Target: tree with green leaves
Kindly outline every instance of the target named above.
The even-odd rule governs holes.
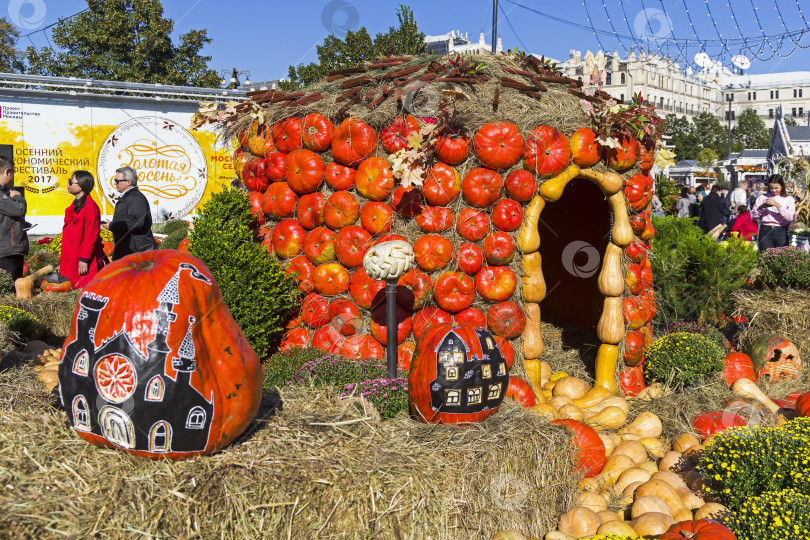
[[[47,47],[37,50],[29,46],[26,53],[30,73],[42,75],[69,76],[107,80],[209,87],[219,87],[221,77],[207,66],[211,57],[199,54],[203,47],[211,41],[205,30],[192,30],[179,37],[179,44],[175,44],[171,38],[174,22],[163,17],[163,8],[160,0],[88,0],[88,9],[72,18],[62,20],[55,25],[51,36],[55,47]]]
[[[700,148],[697,142],[693,137],[691,133],[691,123],[686,116],[669,115],[665,121],[665,134],[668,138],[668,144],[673,145],[678,160],[689,159],[694,159],[692,156],[697,154]]]
[[[716,158],[725,157],[727,153],[728,137],[727,129],[722,126],[716,117],[708,112],[703,112],[693,118],[690,132],[692,136],[698,143],[700,148],[709,148],[715,151]],[[697,155],[695,157],[691,159],[697,159]]]
[[[0,71],[12,73],[17,72],[21,72],[25,69],[22,60],[22,53],[16,48],[19,36],[18,30],[4,17],[0,19]]]
[[[355,66],[362,62],[371,61],[387,55],[397,56],[423,54],[426,50],[424,39],[424,33],[420,32],[412,11],[408,6],[400,5],[397,11],[398,27],[392,27],[385,33],[378,33],[373,40],[366,28],[362,27],[355,31],[348,31],[342,40],[330,34],[325,38],[323,43],[316,47],[318,61],[306,65],[290,66],[288,73],[289,80],[283,82],[280,86],[285,89],[291,89],[312,84],[320,80],[330,71]]]
[[[787,126],[797,126],[798,124],[795,118],[789,117],[784,117],[784,121]]]
[[[754,109],[746,108],[737,119],[737,124],[732,130],[732,143],[739,143],[742,148],[757,149],[764,149],[769,147],[771,136],[770,131]]]
[[[703,169],[707,172],[714,166],[718,158],[717,153],[713,149],[709,148],[702,148],[696,157],[697,162],[697,166]]]

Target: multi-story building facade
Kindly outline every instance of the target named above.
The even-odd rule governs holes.
[[[480,33],[478,43],[470,42],[468,33],[463,34],[458,30],[452,30],[446,34],[434,36],[425,36],[425,41],[428,51],[435,54],[448,54],[452,53],[467,54],[482,54],[491,52],[491,43],[486,43],[484,31]],[[502,52],[502,39],[498,37],[496,43],[496,52]]]

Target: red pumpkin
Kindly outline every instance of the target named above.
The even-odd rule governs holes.
[[[419,421],[437,423],[466,423],[480,421],[497,411],[505,395],[508,384],[508,372],[505,361],[493,337],[488,331],[469,325],[455,326],[446,324],[433,326],[423,335],[418,337],[416,349],[408,377],[409,397],[412,412]]]
[[[640,364],[634,367],[626,367],[620,372],[618,377],[619,385],[625,396],[636,396],[639,392],[645,388],[642,364]]]
[[[602,147],[598,143],[596,139],[596,134],[591,130],[587,128],[580,128],[573,133],[569,141],[570,150],[573,163],[581,168],[591,167],[597,163],[601,157]]]
[[[459,312],[471,306],[475,296],[475,286],[472,278],[461,272],[452,272],[448,271],[441,274],[436,280],[434,286],[433,295],[436,302],[439,307],[448,312],[454,313]]]
[[[274,152],[265,157],[265,174],[266,178],[273,182],[285,181],[285,175],[286,177],[285,164],[286,155],[280,152]]]
[[[251,228],[259,227],[267,221],[262,207],[263,205],[263,193],[251,192],[248,195],[250,206],[250,211],[255,220],[251,224]]]
[[[352,359],[384,358],[384,347],[370,335],[360,334],[356,334],[349,337],[344,341],[339,350],[340,356]]]
[[[648,247],[644,241],[638,238],[634,238],[632,242],[625,249],[625,253],[632,262],[637,263],[641,263],[646,260]]]
[[[308,294],[314,292],[314,285],[313,278],[315,269],[305,256],[297,256],[289,261],[286,268],[286,275],[294,275],[294,280],[297,282],[299,290],[304,293]]]
[[[810,391],[799,396],[795,403],[795,409],[798,416],[802,417],[806,417],[810,416]]]
[[[707,438],[731,428],[745,426],[746,424],[745,420],[738,415],[723,411],[709,412],[700,414],[695,417],[692,422],[692,426],[701,437],[703,439]]]
[[[383,148],[386,152],[393,153],[408,147],[408,139],[413,135],[419,133],[420,127],[418,122],[411,114],[406,117],[396,117],[385,127],[381,131],[380,138]]]
[[[382,302],[374,308],[371,314],[370,328],[373,337],[384,346],[388,346],[387,337],[387,333],[386,304]],[[412,326],[412,322],[409,310],[399,305],[396,306],[395,316],[397,332],[397,345],[403,343],[411,333]]]
[[[653,195],[652,189],[653,185],[649,176],[640,174],[636,174],[627,179],[624,184],[623,191],[625,198],[632,209],[637,212],[643,211],[647,207],[651,200]]]
[[[307,232],[293,219],[284,219],[277,224],[273,231],[272,241],[274,250],[279,257],[284,258],[292,258],[299,255],[303,252]]]
[[[451,314],[435,306],[430,306],[420,310],[414,314],[412,324],[413,334],[417,339],[425,334],[426,331],[433,326],[452,323],[453,317]]]
[[[517,278],[514,272],[510,268],[503,266],[489,266],[484,268],[475,275],[475,283],[476,289],[482,298],[490,302],[502,302],[509,299],[514,292],[517,284]]]
[[[428,303],[432,294],[432,282],[429,275],[416,269],[411,269],[400,277],[397,282],[397,302],[410,310],[422,308]]]
[[[515,352],[513,347],[510,341],[499,336],[494,336],[495,341],[498,345],[507,364],[507,368],[511,369],[514,363],[515,357]]]
[[[515,400],[525,408],[530,408],[536,406],[536,398],[533,390],[527,382],[517,377],[509,377],[509,383],[506,396]]]
[[[484,168],[474,168],[467,173],[462,181],[461,188],[462,196],[467,203],[473,206],[484,208],[490,206],[500,199],[502,195],[503,185],[503,179],[500,174],[492,170]]]
[[[535,177],[530,173],[522,169],[516,169],[507,176],[504,182],[505,191],[507,196],[512,199],[519,202],[528,202],[533,198],[537,191],[537,183]]]
[[[312,337],[311,347],[323,350],[332,353],[337,353],[345,340],[345,338],[332,325],[325,325],[314,331]]]
[[[600,473],[606,462],[605,449],[604,444],[596,431],[582,422],[571,419],[559,419],[551,421],[553,424],[562,425],[568,430],[572,437],[572,441],[574,445],[578,450],[577,457],[579,472],[583,472],[586,478],[591,478],[596,476]]]
[[[350,117],[343,121],[333,132],[331,147],[334,160],[345,166],[355,166],[376,152],[378,136],[375,130],[358,118]]]
[[[654,152],[654,148],[643,143],[640,147],[640,151],[637,162],[641,173],[646,175],[650,173],[654,165],[655,159]]]
[[[191,244],[190,239],[186,237],[179,244],[177,249],[182,252],[186,253],[190,253],[190,248]],[[113,256],[112,255],[112,248],[108,254],[107,252],[106,245],[104,253],[109,257]],[[110,242],[106,242],[103,244],[113,244]]]
[[[617,137],[620,146],[616,148],[605,148],[605,158],[608,166],[612,169],[620,172],[631,168],[636,162],[640,149],[639,142],[631,136],[625,133],[621,133]]]
[[[363,227],[352,225],[343,228],[338,231],[335,237],[335,254],[339,262],[348,268],[356,268],[362,266],[363,257],[372,244],[372,239],[370,234]]]
[[[470,148],[470,140],[462,128],[454,126],[449,126],[440,133],[436,143],[435,152],[438,158],[443,162],[449,165],[458,165],[464,162],[469,154]]]
[[[328,313],[331,325],[343,335],[348,336],[355,334],[362,325],[362,322],[359,307],[350,300],[343,298],[339,298],[334,300],[329,304]]]
[[[496,335],[508,339],[513,339],[521,335],[525,327],[526,321],[526,316],[522,309],[515,302],[509,301],[505,301],[492,306],[487,313],[487,323],[490,330]]]
[[[393,220],[393,207],[383,202],[371,201],[364,204],[360,212],[361,225],[372,235],[377,235],[390,231]]]
[[[802,364],[800,353],[797,347],[787,339],[778,335],[767,334],[759,337],[752,343],[749,353],[755,370],[760,378],[767,375],[773,379],[788,378],[795,378],[801,372]]]
[[[302,227],[306,229],[313,229],[324,224],[324,210],[326,199],[322,193],[310,193],[300,197],[297,208],[297,218]]]
[[[265,172],[265,160],[261,159],[256,160],[246,167],[248,173],[244,177],[244,183],[247,188],[253,192],[263,193],[268,187],[270,183],[267,178]]]
[[[419,213],[422,205],[422,194],[420,190],[413,186],[406,187],[400,186],[393,191],[392,207],[399,215],[408,218],[413,217]]]
[[[493,208],[491,218],[493,226],[499,230],[509,232],[517,230],[522,224],[523,220],[523,211],[520,204],[512,200],[504,198],[497,202]]]
[[[419,267],[427,272],[431,272],[442,269],[452,260],[453,254],[453,247],[451,242],[446,238],[436,235],[423,235],[414,242],[413,248],[415,260]]]
[[[397,349],[397,367],[398,371],[409,372],[415,350],[415,343],[411,342],[404,342]]]
[[[738,352],[731,352],[723,359],[723,378],[729,387],[740,378],[745,378],[753,381],[757,380],[752,361],[748,355]]]
[[[645,267],[639,264],[634,263],[630,263],[625,277],[625,283],[629,292],[632,294],[637,295],[641,294],[652,286],[652,282],[653,278],[651,268],[648,266]]]
[[[275,182],[264,193],[262,199],[262,208],[265,214],[272,219],[280,220],[293,217],[295,214],[298,197],[289,186],[286,182]]]
[[[241,148],[237,148],[233,154],[233,164],[234,172],[241,181],[244,177],[245,168],[250,160],[255,159]]]
[[[681,540],[685,539],[700,540],[737,540],[735,534],[725,526],[715,521],[708,519],[702,519],[694,521],[682,521],[673,525],[663,534],[659,538],[659,540]]]
[[[225,305],[214,277],[204,263],[190,255],[174,250],[154,250],[133,254],[107,265],[86,285],[78,303],[65,344],[58,372],[60,397],[71,425],[79,436],[96,445],[117,448],[141,457],[180,459],[220,450],[241,434],[254,419],[261,399],[262,370],[260,361]],[[171,397],[170,402],[161,403],[165,396]]]
[[[336,230],[352,225],[356,222],[360,213],[360,207],[358,201],[352,194],[345,191],[338,191],[329,196],[324,205],[324,223],[329,227]]]
[[[310,293],[303,299],[301,311],[303,322],[312,328],[317,329],[329,323],[329,310],[328,312],[329,303],[327,299],[320,295],[315,293]]]
[[[495,231],[486,237],[483,248],[485,256],[490,265],[505,265],[513,260],[516,250],[516,244],[512,237],[501,231]]]
[[[473,145],[474,151],[479,160],[487,167],[491,169],[506,169],[516,164],[520,159],[523,149],[523,139],[517,126],[508,122],[496,122],[486,124],[479,128],[473,139]]]
[[[634,234],[640,238],[641,236],[647,228],[649,221],[647,217],[644,213],[640,213],[632,216],[629,219],[630,224]]]
[[[445,206],[457,198],[461,191],[461,180],[458,171],[454,168],[443,163],[436,163],[430,170],[424,183],[422,191],[425,199],[427,203],[436,206]]]
[[[384,158],[376,157],[369,157],[361,162],[358,166],[355,178],[355,186],[358,192],[369,200],[380,201],[385,201],[394,189],[394,181],[393,172],[388,163]]]
[[[523,168],[543,177],[556,176],[568,167],[571,160],[571,152],[568,139],[558,130],[550,126],[540,125],[531,130],[524,144],[523,153]]]
[[[324,116],[318,113],[310,113],[305,116],[303,120],[302,131],[302,140],[305,147],[316,152],[320,152],[324,151],[330,147],[333,132],[334,128],[332,122]]]
[[[385,281],[372,279],[363,268],[358,268],[354,273],[351,278],[349,291],[352,298],[359,307],[365,309],[370,309],[373,303],[374,298],[379,292],[385,288]]]
[[[655,315],[654,307],[650,305],[650,296],[630,296],[623,299],[623,314],[625,323],[629,325],[631,329],[636,329],[640,328],[651,321]],[[654,302],[654,298],[651,300]]]
[[[456,224],[456,230],[461,237],[471,242],[477,242],[482,240],[486,237],[490,230],[489,218],[485,212],[471,208],[464,208],[459,212]]]
[[[317,154],[307,149],[297,149],[292,151],[285,157],[285,173],[287,181],[291,189],[297,193],[302,194],[315,192],[320,186],[324,178],[325,166],[323,159]]]
[[[454,214],[452,210],[446,207],[436,207],[426,205],[422,207],[415,220],[420,229],[426,232],[433,233],[437,233],[445,231],[453,226]]]
[[[289,117],[275,123],[272,128],[272,137],[279,152],[286,154],[303,147],[302,132],[302,123],[300,118],[294,117]]]
[[[461,271],[469,275],[475,275],[483,268],[484,256],[481,248],[474,244],[470,243],[462,243],[456,251],[455,256],[456,263]]]
[[[350,276],[347,269],[337,263],[327,263],[316,267],[313,279],[316,292],[325,296],[336,296],[348,291],[349,287]]]
[[[309,330],[303,327],[299,327],[291,330],[286,333],[279,346],[279,350],[286,350],[305,347],[309,342],[310,338],[310,334]]]
[[[304,253],[307,259],[314,265],[320,265],[332,261],[335,257],[335,232],[325,227],[319,227],[309,232],[306,237],[304,247]]]
[[[469,324],[482,328],[486,326],[486,315],[480,310],[474,307],[470,307],[455,314],[453,318],[456,325]],[[507,356],[502,345],[501,349],[505,357]],[[511,363],[507,362],[509,367],[511,367]]]
[[[380,244],[386,242],[395,240],[404,241],[408,242],[408,239],[401,235],[397,234],[390,233],[386,233],[377,238],[374,242],[374,245]]]
[[[330,162],[325,169],[325,181],[330,188],[335,191],[347,190],[353,188],[355,184],[356,169],[338,164],[337,162]]]
[[[624,360],[625,366],[632,367],[638,366],[642,362],[644,350],[646,346],[646,342],[644,332],[640,329],[632,330],[625,335]]]

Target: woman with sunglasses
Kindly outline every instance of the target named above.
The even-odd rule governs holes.
[[[76,289],[83,288],[106,263],[100,232],[100,212],[98,206],[89,195],[92,191],[95,183],[92,174],[83,170],[76,170],[68,182],[67,192],[75,198],[65,211],[59,273],[68,278]]]
[[[796,200],[787,194],[783,177],[777,173],[769,177],[767,181],[768,191],[758,197],[750,213],[752,218],[759,219],[760,225],[758,240],[758,247],[760,251],[776,247],[784,247],[788,245],[787,233],[790,223],[795,219],[796,207]]]

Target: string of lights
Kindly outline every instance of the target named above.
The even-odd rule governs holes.
[[[612,21],[612,19],[605,0],[602,0],[603,7],[607,20],[610,25],[611,29],[616,36],[618,36],[620,46],[624,49],[626,48]]]
[[[596,38],[599,45],[600,49],[606,50],[606,47],[602,44],[601,40],[597,34],[595,27],[591,23],[591,27],[593,31],[594,37]],[[585,0],[583,0],[583,5],[585,9],[588,20],[591,21],[591,18],[587,3]],[[617,35],[614,29],[613,35]]]
[[[499,2],[498,7],[499,9],[515,37],[519,43],[522,48],[524,52],[528,53],[529,50],[516,31],[509,18],[507,13]]]

